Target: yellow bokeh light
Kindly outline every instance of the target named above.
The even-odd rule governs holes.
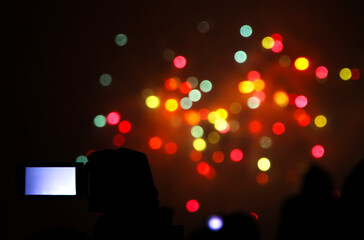
[[[148,96],[145,101],[145,102],[148,107],[153,109],[159,107],[160,103],[160,99],[156,96],[151,95],[153,96]]]
[[[165,102],[165,106],[166,110],[171,112],[176,111],[178,107],[178,103],[176,99],[169,99]]]
[[[222,119],[217,119],[214,125],[215,129],[221,132],[222,131],[226,130],[228,128],[228,124],[226,120]]]
[[[228,116],[228,114],[227,110],[223,109],[224,108],[220,108],[216,110],[217,115],[218,113],[219,118],[226,120]]]
[[[259,169],[259,170],[264,171],[268,171],[270,168],[271,164],[268,158],[262,157],[264,158],[260,158],[257,163],[257,165]]]
[[[320,128],[324,127],[327,123],[327,120],[325,116],[323,115],[319,115],[315,117],[314,122],[316,126]]]
[[[239,83],[238,88],[241,93],[249,93],[253,92],[255,87],[253,82],[251,81],[243,81]]]
[[[217,120],[220,118],[218,113],[217,113],[214,111],[213,111],[209,113],[208,116],[208,121],[212,124],[214,124],[216,121]]]
[[[300,71],[306,70],[309,66],[309,62],[307,58],[303,57],[300,57],[296,59],[294,63],[296,69]]]
[[[273,38],[268,36],[269,37],[265,37],[262,41],[262,46],[266,49],[271,49],[274,45],[274,40]]]
[[[346,81],[350,79],[352,75],[351,70],[348,68],[343,68],[342,70],[341,68],[339,75],[342,80]]]
[[[206,148],[206,144],[205,140],[204,140],[201,138],[196,138],[193,142],[193,148],[194,146],[195,150],[200,151],[204,151]]]
[[[286,93],[282,91],[279,91],[274,94],[274,100],[277,105],[281,107],[285,107],[287,106],[289,102],[289,98],[287,94]]]
[[[257,80],[256,80],[253,82],[254,86],[254,90],[257,91],[262,91],[265,87],[265,82],[263,80],[259,79]]]

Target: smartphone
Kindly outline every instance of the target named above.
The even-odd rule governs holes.
[[[18,173],[21,179],[18,179],[20,188],[17,190],[22,197],[30,198],[34,197],[41,198],[77,198],[83,196],[83,170],[82,172],[83,163],[25,163],[19,169],[20,173]]]

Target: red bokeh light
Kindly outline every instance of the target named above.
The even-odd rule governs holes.
[[[279,34],[277,33],[272,34],[271,36],[275,41],[279,41],[282,42],[283,40],[282,36]]]
[[[259,72],[257,71],[250,71],[247,76],[248,80],[253,81],[261,78],[261,76]]]
[[[311,152],[313,157],[316,158],[321,158],[323,156],[325,151],[324,150],[323,146],[321,145],[316,145],[312,148]]]
[[[278,53],[282,51],[283,49],[283,43],[281,41],[277,40],[275,40],[274,43],[273,47],[271,49],[273,52]]]
[[[125,141],[125,137],[121,134],[116,134],[113,138],[113,144],[118,147],[120,147],[120,146],[124,145]]]
[[[207,120],[208,118],[208,116],[210,112],[207,108],[203,108],[201,109],[200,109],[198,113],[199,113],[201,121],[202,120]]]
[[[297,119],[298,122],[300,126],[305,127],[309,125],[311,121],[311,120],[310,116],[304,113],[302,114],[300,114]]]
[[[173,142],[169,142],[165,144],[165,152],[170,155],[175,154],[177,152],[178,148],[177,144]]]
[[[328,75],[328,70],[327,68],[323,66],[320,66],[316,68],[315,73],[316,77],[319,79],[323,79],[327,77]]]
[[[184,82],[182,83],[181,83],[179,88],[181,93],[186,94],[188,94],[192,89],[192,85],[188,82]]]
[[[189,200],[186,204],[186,207],[187,211],[192,212],[190,213],[196,212],[199,208],[199,202],[197,200],[193,199]]]
[[[118,128],[121,133],[126,133],[130,132],[131,128],[131,123],[129,121],[125,120],[121,122],[120,122],[118,126]]]
[[[166,89],[171,91],[175,90],[179,87],[179,83],[177,79],[175,78],[168,78],[165,82],[165,87]]]
[[[230,156],[231,160],[235,162],[238,162],[242,160],[243,156],[243,152],[239,149],[235,149],[231,151]]]
[[[289,93],[291,94],[288,94],[289,101],[289,105],[295,105],[295,99],[297,98],[297,94],[293,93]]]
[[[202,175],[206,175],[210,172],[210,168],[209,164],[208,164],[205,162],[201,162],[197,164],[197,169],[198,173]]]
[[[185,67],[187,62],[185,57],[181,56],[178,56],[174,58],[173,63],[176,68],[180,69]]]
[[[272,129],[273,133],[277,135],[280,135],[284,133],[285,129],[285,128],[284,124],[280,122],[277,122],[273,124]]]
[[[202,157],[202,153],[201,152],[196,150],[192,150],[190,153],[190,158],[191,160],[196,162],[200,161]]]
[[[108,124],[113,125],[119,124],[118,123],[120,120],[120,114],[116,112],[111,112],[107,115],[106,119]]]
[[[262,124],[258,121],[254,120],[250,122],[248,128],[249,126],[249,131],[252,133],[256,133],[260,132],[262,128]]]
[[[354,80],[358,80],[360,77],[360,72],[358,68],[355,68],[351,69],[351,75],[352,73],[351,79]]]
[[[155,150],[159,149],[162,145],[162,140],[158,137],[152,137],[151,139],[150,137],[149,144],[150,148],[154,150]]]

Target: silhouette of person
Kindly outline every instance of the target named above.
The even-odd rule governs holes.
[[[339,211],[339,204],[332,194],[332,185],[330,176],[321,168],[313,164],[306,173],[303,180],[300,194],[288,199],[284,205],[281,214],[280,226],[279,226],[277,239],[330,239],[336,235],[335,231],[338,227]]]
[[[86,234],[79,231],[78,230],[66,227],[55,227],[53,228],[48,229],[38,232],[34,233],[25,238],[25,240],[50,240],[48,239],[57,240],[73,239],[82,240],[91,240],[92,238]]]
[[[346,179],[344,183],[342,195],[342,208],[343,212],[341,221],[342,225],[342,237],[346,239],[364,239],[364,234],[362,228],[364,225],[364,162],[363,158]]]
[[[94,228],[94,235],[95,239],[182,239],[183,237],[181,226],[172,227],[172,211],[165,208],[158,208],[159,202],[157,198],[158,192],[153,182],[152,175],[146,154],[129,149],[124,148],[120,148],[115,150],[106,150],[95,152],[89,155],[88,162],[85,167],[88,174],[89,184],[89,210],[93,212],[101,212],[105,213],[96,221]]]

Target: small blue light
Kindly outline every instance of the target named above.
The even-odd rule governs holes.
[[[207,224],[210,230],[215,231],[219,231],[223,226],[223,221],[221,217],[216,215],[213,216],[212,216],[208,219],[208,223]]]

